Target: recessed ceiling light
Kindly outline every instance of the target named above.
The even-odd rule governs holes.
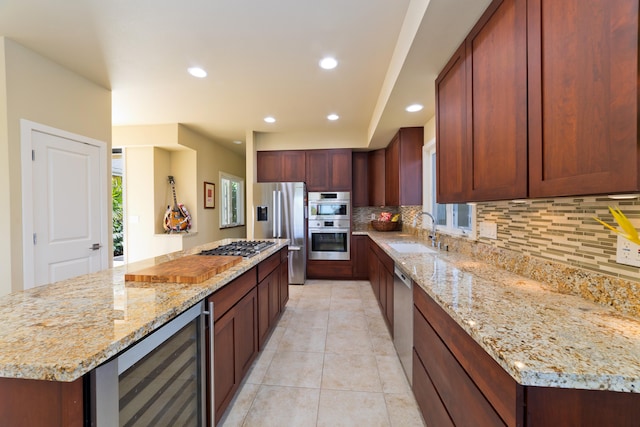
[[[321,68],[329,70],[335,68],[337,65],[337,61],[335,58],[331,57],[325,57],[319,63]]]
[[[203,69],[198,67],[190,67],[189,69],[188,67],[188,72],[193,76],[199,78],[203,78],[207,76],[207,72]]]
[[[264,118],[264,121],[268,123],[275,123],[276,121],[276,119],[275,118],[271,116],[268,116]]]
[[[243,142],[239,140],[234,140],[233,143],[237,145],[241,145]]]
[[[339,119],[339,116],[336,114],[331,114],[327,116],[327,119],[331,121],[334,121]]]
[[[419,104],[413,104],[406,107],[406,111],[409,112],[417,112],[422,110],[423,109],[423,105]]]

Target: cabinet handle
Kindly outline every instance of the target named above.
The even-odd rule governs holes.
[[[210,376],[209,380],[210,396],[210,417],[212,425],[215,425],[215,401],[214,397],[215,393],[214,382],[214,313],[214,305],[213,301],[208,301],[208,310],[203,313],[208,316],[209,340],[209,354]]]

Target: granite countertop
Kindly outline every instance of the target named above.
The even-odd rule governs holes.
[[[389,244],[397,243],[422,242],[414,236],[393,232],[357,232],[369,236],[489,354],[520,384],[531,386],[607,390],[640,393],[640,319],[623,315],[612,309],[573,295],[562,294],[541,283],[455,253],[440,251],[430,254],[396,252]]]
[[[124,282],[124,275],[174,259],[243,239],[225,239],[213,243],[134,263],[0,297],[0,377],[63,381],[74,381],[133,344],[242,274],[288,244],[286,239],[272,240],[276,243],[258,255],[244,260],[235,266],[199,284]]]

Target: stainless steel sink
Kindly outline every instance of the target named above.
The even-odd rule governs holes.
[[[391,248],[397,252],[402,253],[436,253],[436,250],[423,244],[419,243],[411,242],[413,243],[390,243],[388,244]]]

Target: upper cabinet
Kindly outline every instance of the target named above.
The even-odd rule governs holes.
[[[305,169],[306,165],[305,155],[305,151],[299,150],[292,150],[288,151],[257,151],[257,182],[304,182],[306,178],[306,173]]]
[[[528,0],[529,72],[529,196],[536,197],[611,193],[636,191],[640,188],[638,130],[638,0]]]
[[[638,133],[638,1],[625,0],[494,0],[436,80],[437,158],[437,201],[441,203],[629,192],[640,189]]]
[[[400,129],[386,149],[385,154],[385,205],[389,206],[412,205],[422,205],[422,149],[424,142],[424,127],[410,127]]]
[[[352,171],[353,178],[352,179],[352,197],[351,202],[353,207],[362,207],[369,206],[368,181],[368,152],[353,152],[352,155],[353,166]]]
[[[369,206],[385,206],[385,149],[378,149],[368,153],[368,166],[367,170],[368,180],[368,200]]]
[[[351,191],[352,184],[352,151],[349,149],[333,149],[331,150],[308,150],[306,153],[306,182],[308,191]]]

